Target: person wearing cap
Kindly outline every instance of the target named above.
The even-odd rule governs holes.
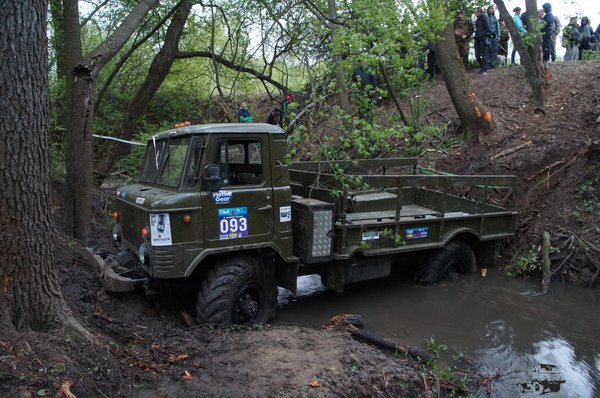
[[[523,24],[521,17],[521,8],[517,6],[513,10],[513,21],[516,29],[518,33],[522,36],[527,33],[527,32]],[[513,40],[513,49],[511,55],[511,64],[515,66],[515,56],[517,51]]]
[[[473,22],[469,19],[465,18],[464,11],[460,10],[457,13],[456,18],[454,22],[454,31],[455,39],[457,46],[459,54],[462,60],[465,67],[466,68],[468,64],[469,44],[471,38],[474,32],[474,27]]]

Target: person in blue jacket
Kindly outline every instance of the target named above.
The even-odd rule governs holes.
[[[238,122],[243,123],[251,123],[253,122],[253,118],[249,110],[246,102],[242,101],[238,110],[237,117],[238,115]]]
[[[495,10],[493,6],[489,6],[487,9],[487,16],[489,24],[491,42],[490,40],[490,52],[489,56],[490,68],[494,68],[496,67],[498,51],[498,44],[500,40],[500,27],[499,22],[495,14]]]
[[[542,28],[543,38],[543,60],[545,64],[550,60],[552,49],[552,37],[555,27],[554,16],[552,12],[552,7],[550,3],[543,4],[544,15],[542,19],[544,23],[544,27]]]
[[[525,34],[527,32],[523,24],[521,17],[521,8],[516,6],[513,10],[514,14],[512,18],[515,26],[518,32],[521,36]],[[513,41],[513,49],[511,55],[511,64],[515,66],[515,56],[517,51]]]

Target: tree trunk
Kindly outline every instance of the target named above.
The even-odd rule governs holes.
[[[341,55],[334,55],[333,60],[335,65],[334,65],[336,81],[336,85],[340,106],[346,113],[350,114],[351,112],[346,81],[346,77],[341,62]],[[327,0],[330,35],[331,42],[333,42],[336,36],[337,26],[336,20],[337,18],[337,10],[335,0]]]
[[[525,70],[525,74],[532,89],[534,101],[534,112],[545,113],[545,109],[543,91],[543,85],[545,82],[545,75],[541,50],[541,34],[536,35],[535,44],[529,47],[525,43],[515,27],[513,20],[506,7],[503,0],[493,0],[499,10],[500,14],[509,30],[512,41],[520,56],[521,63]],[[527,16],[533,15],[534,21],[537,17],[537,2],[535,0],[526,2],[527,6]],[[529,26],[536,26],[530,20]]]
[[[74,86],[69,93],[72,104],[69,122],[67,129],[67,146],[66,179],[67,189],[65,200],[65,231],[78,239],[85,242],[89,241],[90,225],[92,214],[93,164],[92,139],[92,125],[94,113],[93,104],[93,99],[96,89],[97,77],[101,70],[118,52],[124,45],[148,12],[157,4],[159,0],[143,0],[138,3],[115,31],[86,57],[80,60],[74,67],[72,71],[74,75]],[[79,37],[70,40],[80,40]],[[65,12],[67,1],[65,0]]]
[[[494,126],[493,118],[491,112],[485,111],[476,95],[472,90],[455,42],[453,22],[450,22],[440,34],[436,41],[436,50],[437,62],[440,69],[452,102],[461,121],[464,135],[465,141],[477,141],[479,138],[479,133],[487,134],[493,130]]]
[[[0,97],[0,131],[4,141],[0,148],[0,253],[0,329],[41,329],[61,323],[69,313],[61,293],[54,260],[54,242],[49,197],[49,150],[48,139],[49,117],[47,39],[46,33],[47,1],[22,0],[18,1],[0,0],[0,46],[3,50],[3,60],[0,64],[0,83],[3,93]]]
[[[173,18],[167,31],[163,46],[154,58],[146,78],[142,85],[137,92],[126,111],[122,120],[113,131],[113,136],[128,140],[131,139],[135,131],[137,120],[144,111],[161,85],[168,73],[174,61],[178,51],[178,46],[185,24],[190,12],[192,4],[191,0],[185,0],[180,6]],[[110,143],[104,146],[107,154],[98,167],[98,173],[102,176],[107,175],[114,163],[130,151],[130,147],[126,145]]]

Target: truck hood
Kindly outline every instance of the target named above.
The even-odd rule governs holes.
[[[119,188],[116,192],[117,199],[137,207],[141,207],[150,211],[154,209],[167,210],[199,206],[200,200],[200,193],[197,192],[183,193],[177,191],[144,184],[131,184]]]

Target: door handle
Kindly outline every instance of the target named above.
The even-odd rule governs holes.
[[[259,211],[263,211],[267,210],[272,209],[273,206],[271,205],[267,205],[262,207],[261,207],[256,210]]]

